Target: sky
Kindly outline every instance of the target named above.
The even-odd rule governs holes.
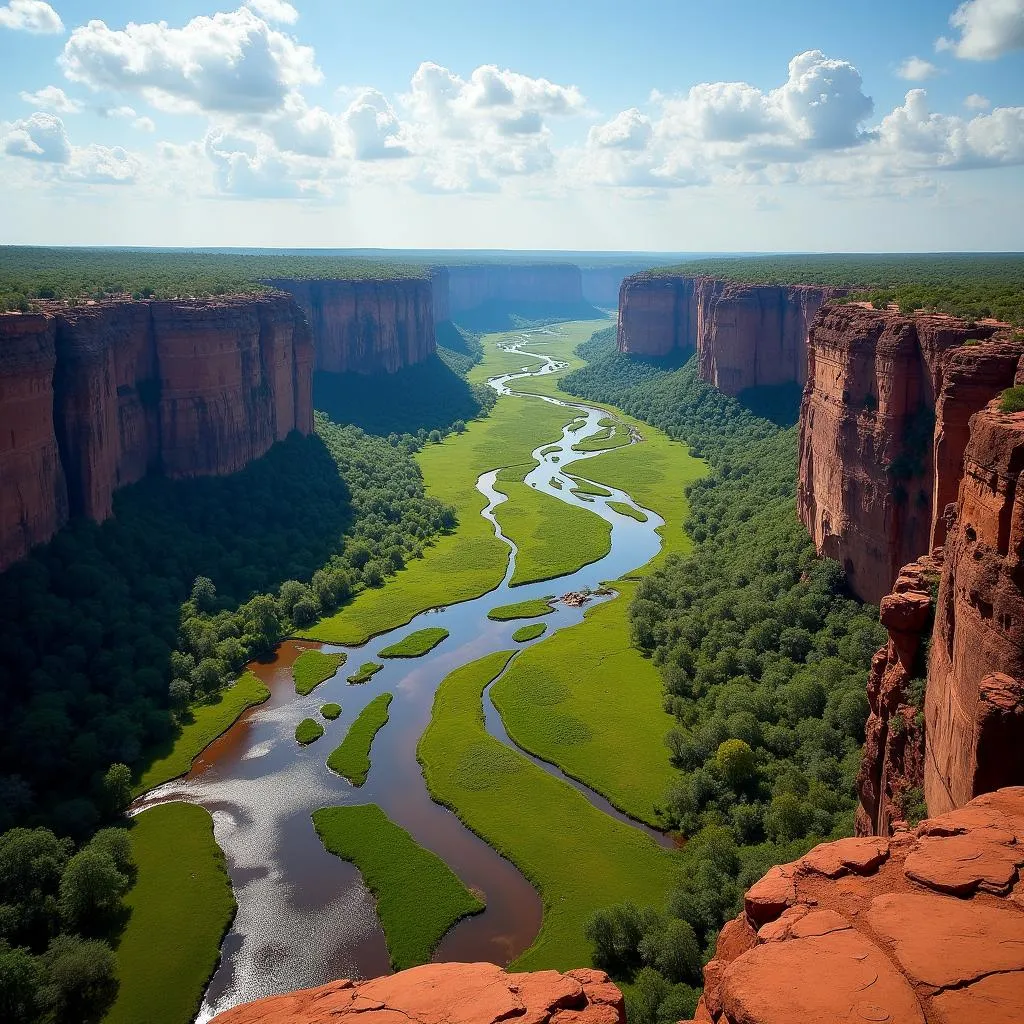
[[[1024,0],[658,0],[53,0],[0,0],[0,244],[535,249],[700,252],[1024,250]]]

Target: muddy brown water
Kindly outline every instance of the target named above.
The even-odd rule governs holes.
[[[244,713],[228,731],[204,750],[187,775],[150,791],[137,802],[135,810],[170,801],[190,801],[210,810],[217,841],[224,851],[238,910],[196,1021],[201,1022],[238,1003],[343,977],[373,977],[389,972],[388,955],[372,897],[355,867],[325,851],[312,825],[311,812],[328,805],[376,803],[422,845],[438,854],[467,885],[484,896],[486,911],[457,923],[437,946],[435,961],[490,961],[504,966],[531,945],[541,925],[541,899],[522,874],[428,795],[415,752],[418,740],[428,722],[436,688],[450,671],[493,652],[521,648],[510,637],[523,621],[493,622],[485,616],[495,606],[599,585],[641,566],[658,552],[660,517],[649,509],[644,524],[606,508],[609,500],[640,507],[623,491],[586,501],[572,494],[564,469],[585,477],[585,460],[600,453],[571,453],[571,445],[597,432],[605,411],[551,399],[521,396],[522,401],[549,401],[577,411],[587,419],[584,427],[545,442],[533,454],[540,464],[526,478],[527,484],[605,518],[612,524],[611,551],[600,561],[557,580],[509,588],[516,550],[496,525],[493,509],[507,498],[493,489],[497,470],[482,475],[476,486],[490,501],[483,513],[510,547],[509,567],[499,588],[480,598],[427,612],[357,648],[298,641],[285,641],[271,659],[250,665],[272,692],[267,702]],[[375,737],[367,783],[357,789],[326,768],[325,761],[361,710],[377,693],[394,693],[389,722]],[[368,684],[350,685],[345,677],[387,645],[427,626],[443,626],[451,635],[423,658],[388,660]],[[295,694],[290,666],[306,648],[348,653],[348,663],[306,697]],[[318,742],[299,748],[293,728],[304,717],[318,717],[321,704],[339,702],[344,712],[335,722],[324,721],[325,734]],[[546,770],[568,782],[601,810],[633,825],[663,845],[672,845],[667,837],[621,814],[599,795],[547,763],[520,751]],[[546,617],[547,636],[581,621],[585,609],[560,604]],[[491,701],[488,689],[483,699],[488,732],[517,750]],[[548,360],[535,374],[507,374],[490,382],[502,394],[515,378],[547,374],[558,366],[549,357],[521,349],[524,355]],[[563,483],[561,491],[549,484],[552,477]],[[593,601],[614,599],[610,593]]]

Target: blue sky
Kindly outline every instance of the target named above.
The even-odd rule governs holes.
[[[0,243],[544,248],[703,251],[1024,249],[1024,0],[905,0],[899,3],[720,0],[716,2],[445,1],[249,0],[237,3],[97,0],[0,0]]]

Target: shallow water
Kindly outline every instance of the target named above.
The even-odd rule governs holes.
[[[566,468],[585,478],[585,461],[600,453],[571,453],[571,445],[597,432],[605,411],[554,399],[522,396],[519,401],[544,401],[578,410],[587,423],[539,446],[533,454],[540,464],[526,477],[526,484],[606,518],[612,525],[611,549],[603,559],[560,579],[509,588],[516,552],[495,521],[493,509],[507,498],[493,489],[498,468],[480,476],[476,486],[489,500],[483,513],[510,547],[509,565],[500,587],[478,599],[430,611],[358,648],[291,640],[281,645],[273,659],[250,666],[272,690],[269,701],[246,712],[235,725],[205,750],[187,775],[153,790],[138,801],[135,810],[176,799],[199,804],[212,812],[216,839],[225,852],[238,910],[197,1020],[201,1022],[238,1003],[343,977],[371,977],[389,972],[388,956],[372,898],[356,868],[324,850],[309,817],[320,806],[375,803],[422,844],[443,858],[467,886],[484,894],[486,911],[456,924],[440,943],[434,960],[488,960],[504,966],[532,943],[542,922],[540,897],[517,869],[466,828],[450,811],[430,801],[415,754],[418,739],[428,722],[436,688],[449,672],[494,651],[519,649],[510,636],[524,621],[494,622],[486,614],[498,605],[598,586],[643,565],[659,551],[661,517],[646,508],[644,524],[608,509],[608,500],[640,507],[623,491],[585,500],[573,495]],[[393,692],[389,723],[375,736],[367,784],[357,789],[327,769],[324,762],[360,711],[377,693]],[[388,660],[368,684],[349,685],[345,677],[387,645],[425,626],[443,626],[451,635],[423,658]],[[299,652],[309,648],[348,652],[348,663],[307,697],[295,695],[290,668]],[[299,748],[294,739],[294,726],[330,700],[342,704],[343,714],[334,722],[324,721],[325,735],[318,742]],[[489,383],[504,395],[515,379],[552,373],[560,365],[546,355],[525,350],[531,339],[550,330],[524,332],[516,350],[546,362],[537,372],[499,375]],[[625,817],[600,796],[541,760],[525,755],[584,794],[594,805],[671,846],[666,836]],[[540,641],[582,620],[584,609],[557,603],[555,612],[542,618],[549,628]],[[486,727],[493,736],[513,747],[487,689],[484,700]],[[588,602],[614,599],[611,593]],[[400,575],[387,586],[401,586]]]

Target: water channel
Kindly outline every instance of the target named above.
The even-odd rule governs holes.
[[[448,672],[493,652],[520,647],[510,637],[523,621],[493,622],[486,613],[498,605],[600,586],[641,566],[659,551],[661,517],[645,508],[646,523],[608,509],[609,500],[640,508],[628,494],[602,484],[612,495],[585,499],[571,493],[575,483],[565,472],[584,477],[584,461],[602,453],[574,453],[571,446],[601,430],[603,410],[546,397],[518,395],[510,386],[517,379],[548,374],[561,366],[552,357],[525,349],[550,330],[528,331],[509,349],[544,363],[540,368],[491,378],[491,387],[517,401],[546,401],[578,412],[577,427],[533,451],[538,464],[524,482],[564,502],[582,507],[611,522],[611,551],[599,561],[562,578],[510,588],[517,548],[501,531],[493,512],[507,497],[494,489],[497,468],[480,476],[476,486],[489,502],[483,513],[510,548],[509,564],[501,585],[481,598],[426,612],[357,648],[300,641],[282,643],[273,659],[250,666],[271,690],[269,701],[247,712],[199,757],[188,774],[151,791],[138,801],[135,810],[172,800],[205,806],[212,814],[216,839],[225,853],[238,910],[196,1021],[200,1024],[237,1003],[345,977],[372,977],[389,972],[388,954],[371,896],[355,867],[325,851],[310,817],[317,808],[348,803],[375,803],[424,846],[437,853],[468,886],[484,895],[486,911],[457,923],[442,940],[433,958],[438,961],[487,960],[504,965],[532,944],[542,922],[540,897],[517,869],[429,797],[414,750],[429,719],[435,691]],[[365,705],[380,692],[394,693],[388,724],[375,737],[368,781],[358,789],[326,768],[325,761]],[[345,677],[384,647],[427,625],[444,627],[451,635],[424,658],[390,660],[367,684],[349,685]],[[302,649],[348,653],[348,665],[306,697],[295,694],[290,667]],[[306,747],[297,746],[293,728],[305,716],[320,719],[319,707],[330,700],[343,705],[340,719],[324,723],[325,737]],[[577,789],[598,808],[643,830],[664,845],[672,845],[665,836],[625,817],[600,796],[545,762],[518,751]],[[557,602],[554,613],[543,618],[548,633],[579,623],[585,609]],[[491,701],[488,688],[483,698],[488,732],[517,750]],[[589,604],[616,597],[609,592],[592,598]],[[386,585],[401,586],[401,575]]]

